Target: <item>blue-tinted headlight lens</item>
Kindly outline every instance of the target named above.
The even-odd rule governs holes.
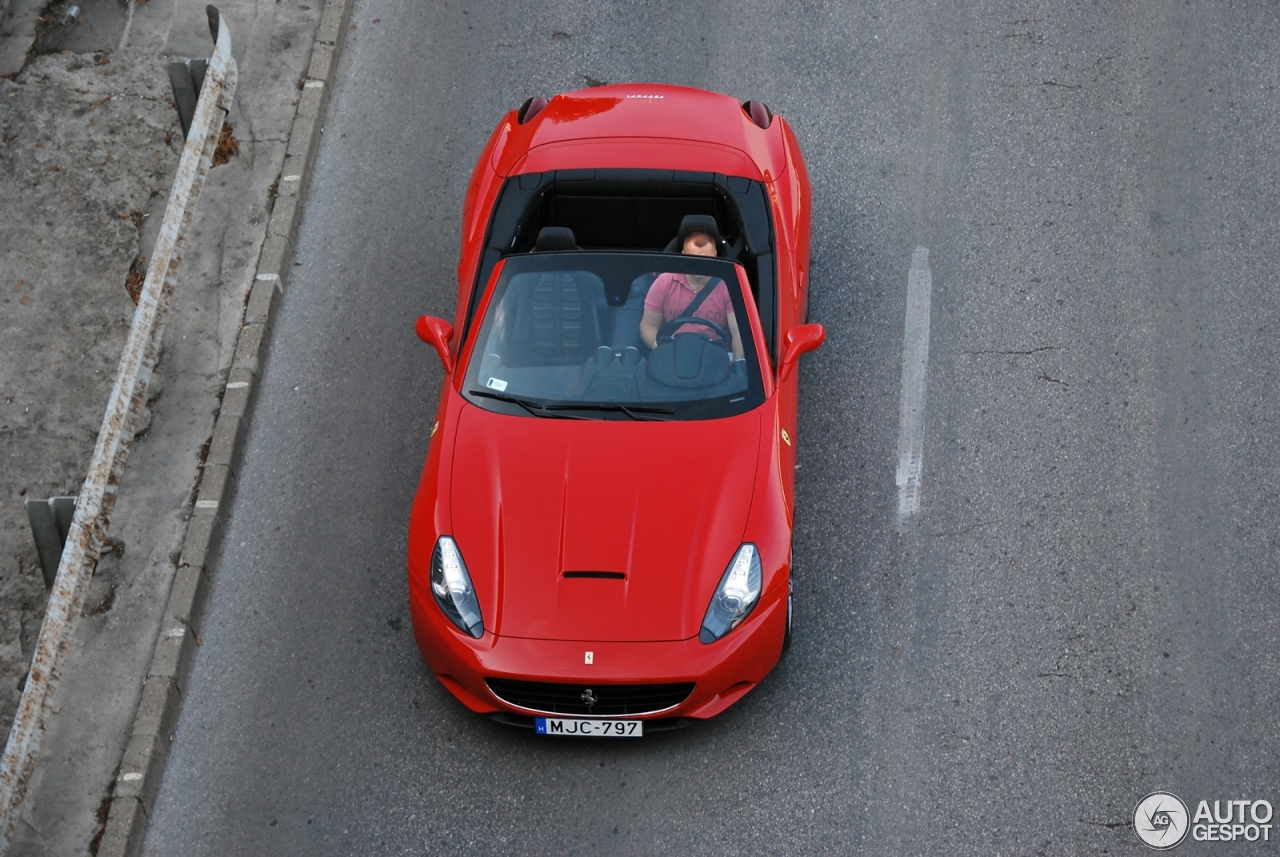
[[[745,543],[739,548],[722,577],[705,615],[699,637],[702,643],[714,642],[739,625],[758,603],[762,585],[762,572],[758,549],[752,543]]]
[[[450,536],[440,536],[434,549],[431,562],[431,585],[433,596],[443,612],[457,627],[478,640],[483,634],[484,629],[477,598],[464,562],[455,542]]]

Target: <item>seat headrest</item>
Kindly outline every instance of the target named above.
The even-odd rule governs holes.
[[[723,255],[723,242],[715,218],[709,215],[686,215],[681,222],[677,236],[666,248],[667,252],[682,252],[685,242],[691,234],[700,232],[708,234],[712,237],[717,248],[717,255]]]
[[[708,215],[687,215],[682,219],[678,234],[681,244],[691,235],[697,232],[703,232],[708,234],[719,244],[721,237],[715,217]]]
[[[553,251],[576,250],[581,249],[577,246],[575,237],[571,229],[564,227],[543,227],[538,234],[534,248],[535,251]]]

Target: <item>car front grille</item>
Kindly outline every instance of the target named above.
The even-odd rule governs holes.
[[[495,696],[507,703],[524,709],[543,713],[581,716],[612,717],[645,714],[673,708],[686,700],[694,689],[694,682],[646,685],[568,684],[535,682],[495,678],[487,678],[486,683]]]

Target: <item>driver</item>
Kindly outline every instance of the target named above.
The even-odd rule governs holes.
[[[641,339],[651,349],[657,348],[658,331],[664,323],[681,317],[703,288],[714,289],[695,310],[694,317],[704,318],[727,329],[731,335],[734,361],[743,359],[743,346],[725,281],[718,278],[681,273],[663,273],[656,278],[646,296],[643,315],[639,327]],[[682,223],[680,242],[683,254],[716,257],[716,236],[703,229],[685,229]],[[676,335],[688,332],[712,333],[710,328],[696,324],[685,324],[675,331]]]

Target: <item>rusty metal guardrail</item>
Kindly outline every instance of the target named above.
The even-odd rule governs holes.
[[[148,386],[159,354],[164,321],[169,308],[188,231],[237,82],[237,66],[231,52],[230,32],[215,6],[206,7],[215,45],[167,204],[163,220],[87,474],[80,493],[18,709],[0,764],[0,852],[7,852],[37,755],[53,696],[93,570],[99,558],[139,413],[145,407]]]

